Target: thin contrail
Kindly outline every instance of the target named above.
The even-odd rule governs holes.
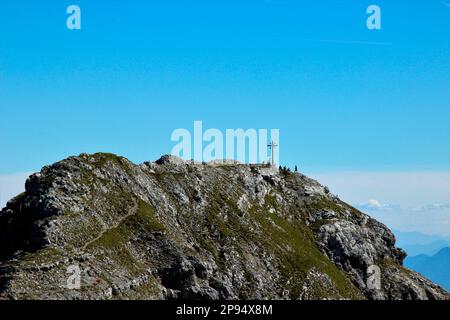
[[[364,41],[344,40],[338,40],[318,39],[301,39],[299,40],[306,41],[317,42],[326,43],[330,43],[349,44],[370,45],[374,45],[385,46],[392,45],[392,43],[390,42],[380,42]]]

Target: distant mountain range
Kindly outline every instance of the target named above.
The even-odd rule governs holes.
[[[412,256],[425,255],[432,256],[439,252],[442,248],[450,247],[450,236],[445,237],[440,235],[430,235],[417,232],[404,232],[393,230],[397,240],[396,245],[403,249],[407,252],[408,256]]]
[[[429,279],[442,286],[449,291],[450,287],[450,246],[442,249],[437,253],[431,256],[423,254],[406,258],[404,262],[405,266],[418,272],[429,278]]]
[[[430,235],[417,232],[403,232],[396,230],[398,231],[394,231],[397,239],[396,245],[406,251],[408,255],[404,261],[404,265],[409,268],[422,274],[431,280],[449,290],[450,286],[450,237],[438,235]]]

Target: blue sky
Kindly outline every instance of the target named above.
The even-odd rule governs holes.
[[[72,1],[54,0],[40,1],[2,0],[0,6],[0,175],[8,176],[39,170],[42,166],[81,152],[107,151],[123,155],[135,162],[158,158],[172,149],[171,134],[175,128],[192,128],[193,120],[202,120],[205,128],[280,128],[280,161],[288,165],[299,164],[304,172],[318,174],[342,172],[450,172],[450,8],[448,2],[426,0],[404,1],[359,0],[311,1],[286,0],[170,1]],[[82,12],[82,30],[72,32],[66,28],[66,7],[72,4],[80,5]],[[369,31],[366,27],[366,8],[371,4],[380,5],[382,12],[382,30]],[[450,195],[439,200],[450,203]],[[424,205],[432,199],[423,198]]]

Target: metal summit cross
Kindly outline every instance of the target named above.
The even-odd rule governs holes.
[[[272,140],[270,144],[269,143],[268,147],[271,151],[271,165],[274,166],[275,166],[274,159],[274,152],[276,147],[278,147],[278,145]]]

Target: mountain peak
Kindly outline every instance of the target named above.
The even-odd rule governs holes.
[[[434,255],[436,256],[443,256],[450,257],[450,247],[444,247],[446,248],[442,248],[439,252]]]
[[[155,161],[137,165],[122,157],[107,153],[71,157],[44,168],[27,180],[25,192],[10,201],[0,214],[0,240],[2,244],[0,254],[0,297],[39,299],[175,298],[184,299],[449,299],[448,293],[416,273],[401,267],[406,253],[395,247],[395,237],[387,227],[338,199],[325,187],[304,175],[263,165],[248,165],[225,161],[201,164],[166,155]],[[67,272],[78,267],[82,291],[67,286]],[[380,286],[371,286],[372,274],[369,270],[379,270]]]

